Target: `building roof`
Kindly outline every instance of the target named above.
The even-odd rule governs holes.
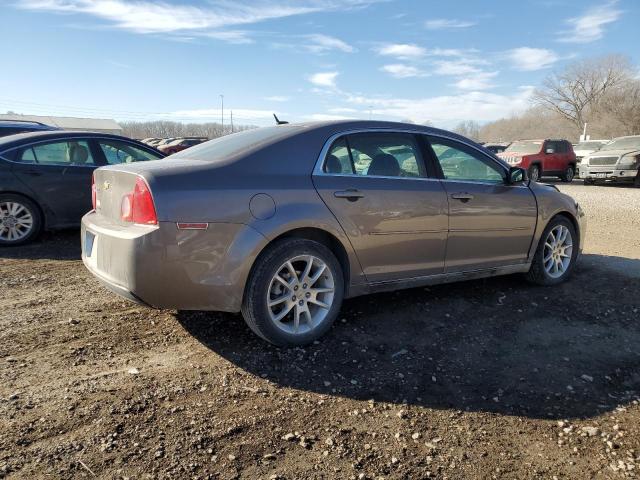
[[[122,128],[115,120],[111,119],[84,118],[74,117],[64,117],[14,114],[0,114],[0,120],[16,120],[40,122],[44,124],[66,129],[89,131],[98,131],[116,133],[122,133]]]

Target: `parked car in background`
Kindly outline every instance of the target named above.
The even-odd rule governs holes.
[[[575,176],[576,168],[576,157],[571,143],[563,139],[546,139],[542,140],[523,140],[515,141],[503,152],[497,155],[509,164],[527,169],[531,180],[537,181],[543,176],[556,176],[565,182],[571,182]]]
[[[39,122],[18,120],[0,120],[0,137],[3,137],[20,133],[56,130],[60,130],[59,128],[47,125]]]
[[[495,154],[503,152],[509,145],[509,143],[486,143],[482,145],[488,150]]]
[[[186,149],[204,142],[208,141],[208,138],[204,137],[185,137],[177,139],[172,142],[165,145],[161,145],[156,148],[161,151],[167,155],[170,155]]]
[[[161,146],[167,145],[171,143],[177,139],[177,137],[170,137],[168,138],[162,139],[158,142],[153,145],[155,148],[159,148]]]
[[[151,142],[158,142],[162,139],[159,138],[151,137],[143,139],[140,140],[140,141],[145,144],[150,145],[153,143]]]
[[[628,136],[616,138],[602,147],[598,150],[584,157],[580,165],[580,176],[587,185],[593,184],[599,182],[635,182],[636,186],[640,186],[640,177],[638,174],[640,163],[640,135],[636,136]]]
[[[610,140],[587,140],[589,141],[580,142],[572,146],[576,155],[576,177],[580,177],[580,164],[583,158],[588,155],[600,149],[605,144],[610,142]]]
[[[469,139],[443,130],[411,124],[367,121],[343,121],[258,128],[222,137],[174,154],[170,162],[152,162],[101,168],[95,172],[95,208],[82,219],[82,259],[88,269],[110,289],[128,299],[160,309],[241,311],[251,330],[276,345],[304,345],[324,335],[338,314],[343,298],[374,292],[520,272],[533,282],[552,286],[568,278],[581,250],[584,235],[583,214],[576,202],[553,187],[528,181],[525,169],[511,167]]]
[[[165,139],[157,138],[153,138],[144,143],[146,143],[151,146],[155,147],[163,141]]]
[[[123,165],[129,163],[163,158],[164,154],[140,142],[116,135],[58,130],[34,133],[27,133],[4,137],[0,141],[0,246],[24,244],[34,239],[44,229],[50,230],[79,225],[83,214],[91,209],[91,180],[93,172],[98,166],[113,165]]]

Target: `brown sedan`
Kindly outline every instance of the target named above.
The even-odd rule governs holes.
[[[451,132],[409,124],[365,121],[348,121],[268,127],[242,132],[197,145],[166,160],[100,168],[94,174],[94,209],[83,218],[82,238],[83,260],[88,269],[115,293],[159,309],[241,311],[252,331],[276,345],[303,345],[325,334],[336,317],[344,298],[381,291],[522,272],[532,283],[554,285],[568,278],[578,258],[585,232],[584,215],[576,202],[553,187],[528,181],[525,171],[508,165],[477,144]]]

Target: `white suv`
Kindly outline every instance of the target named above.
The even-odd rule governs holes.
[[[583,179],[585,184],[593,184],[599,181],[628,182],[636,182],[636,185],[640,186],[640,178],[638,171],[640,164],[640,135],[615,138],[609,143],[601,147],[601,149],[590,154],[584,157],[581,162],[579,168],[579,176]]]

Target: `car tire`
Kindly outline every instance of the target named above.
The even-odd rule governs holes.
[[[529,271],[526,275],[527,280],[535,284],[546,286],[555,285],[564,281],[571,275],[578,256],[578,237],[574,226],[570,220],[562,216],[555,216],[548,224],[541,237]]]
[[[529,166],[529,168],[528,175],[530,180],[536,182],[538,182],[540,178],[540,167],[536,164]]]
[[[344,279],[341,265],[333,253],[323,244],[308,239],[288,238],[274,244],[261,254],[253,268],[246,286],[242,307],[242,314],[250,329],[260,337],[277,346],[289,347],[306,345],[321,337],[329,330],[340,310],[344,294]]]
[[[571,183],[573,180],[575,176],[575,167],[571,165],[570,165],[560,177],[561,180],[566,183]]]
[[[0,194],[0,246],[15,246],[27,244],[35,239],[41,232],[43,224],[42,214],[38,206],[34,202],[23,196],[15,194]]]

